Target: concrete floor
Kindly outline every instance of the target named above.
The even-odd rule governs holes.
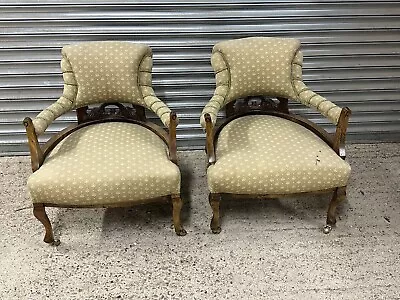
[[[0,158],[0,250],[0,299],[278,299],[400,299],[400,185],[400,144],[358,145],[348,146],[348,160],[352,167],[352,176],[348,190],[348,200],[340,207],[338,225],[331,234],[325,235],[321,232],[330,195],[308,196],[275,200],[246,200],[226,201],[222,206],[222,233],[214,236],[209,229],[210,209],[208,205],[205,172],[205,158],[202,152],[180,152],[180,161],[183,177],[183,189],[186,201],[183,214],[184,224],[188,232],[187,237],[176,237],[171,226],[171,210],[169,205],[145,205],[128,209],[48,209],[57,237],[61,239],[61,246],[53,247],[43,243],[43,226],[33,217],[30,207],[31,203],[26,190],[26,180],[30,173],[29,157]]]

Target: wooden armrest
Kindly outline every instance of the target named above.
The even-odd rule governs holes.
[[[24,126],[25,126],[26,130],[31,157],[31,163],[32,171],[34,172],[39,169],[39,167],[43,164],[44,158],[44,156],[41,148],[40,147],[33,123],[31,118],[27,117],[26,117],[23,122]]]
[[[170,115],[169,134],[169,144],[168,142],[169,150],[169,156],[170,160],[176,164],[177,164],[177,152],[176,137],[177,117],[176,113],[175,112],[171,112]]]
[[[208,165],[215,164],[216,160],[214,145],[214,139],[213,126],[214,128],[210,114],[206,113],[204,116],[206,124],[206,149]]]
[[[351,110],[347,107],[344,107],[341,112],[336,128],[335,137],[334,135],[333,149],[341,158],[345,159],[346,156],[345,151],[345,142],[346,134],[348,126],[348,121],[351,114]]]

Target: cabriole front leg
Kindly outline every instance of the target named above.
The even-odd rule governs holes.
[[[54,237],[52,227],[49,219],[46,213],[45,208],[43,204],[34,204],[33,207],[33,213],[36,218],[44,225],[45,229],[45,233],[44,242],[52,244],[56,246],[60,244],[60,240],[55,240]]]
[[[337,207],[341,201],[342,202],[345,199],[346,195],[346,187],[340,187],[335,189],[331,202],[330,202],[327,214],[327,219],[326,224],[323,229],[324,233],[326,233],[326,234],[331,232],[333,226],[335,226],[336,222],[336,213]]]
[[[210,193],[209,196],[209,202],[212,209],[213,214],[210,226],[212,231],[214,234],[218,234],[221,232],[220,219],[220,203],[221,195],[219,194]]]
[[[183,202],[180,196],[181,195],[171,195],[172,202],[173,208],[173,222],[176,234],[179,236],[184,236],[187,234],[186,230],[182,227],[181,220],[181,211],[183,204]]]

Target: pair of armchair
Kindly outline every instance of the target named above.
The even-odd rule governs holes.
[[[177,164],[176,139],[177,116],[156,96],[152,87],[152,52],[148,46],[124,42],[91,42],[63,47],[61,64],[64,82],[64,93],[58,100],[32,120],[28,118],[24,119],[31,156],[33,174],[28,178],[28,189],[32,198],[34,215],[45,227],[45,242],[59,244],[54,238],[51,224],[45,212],[45,207],[119,207],[160,200],[172,202],[172,218],[176,234],[182,236],[186,234],[180,219],[182,200],[180,196],[180,172]],[[336,206],[344,195],[351,167],[344,161],[344,140],[350,109],[342,109],[309,90],[302,81],[300,43],[295,39],[247,38],[219,43],[214,48],[211,61],[216,74],[217,86],[213,97],[203,110],[200,123],[206,130],[206,150],[209,164],[207,172],[213,216],[211,223],[212,232],[220,233],[219,203],[223,195],[278,197],[289,194],[320,191],[333,191],[334,195],[329,208],[325,232],[329,232],[335,221]],[[336,135],[332,136],[306,119],[289,113],[286,99],[293,99],[316,108],[337,125]],[[56,118],[76,108],[78,122],[55,135],[43,146],[39,145],[38,138]],[[156,113],[168,131],[146,120],[146,108]],[[227,120],[216,128],[217,112],[226,105]],[[277,102],[265,97],[277,97]]]

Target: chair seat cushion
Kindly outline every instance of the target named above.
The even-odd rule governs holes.
[[[288,194],[324,190],[336,187],[346,186],[350,173],[350,165],[343,160],[321,139],[312,132],[304,127],[286,119],[268,115],[250,115],[233,120],[224,127],[220,133],[216,149],[217,162],[210,166],[207,171],[209,188],[211,193],[254,194]]]
[[[71,206],[98,205],[108,205],[135,201],[180,193],[180,172],[178,167],[168,159],[168,148],[161,138],[148,129],[136,124],[120,122],[107,122],[84,127],[69,135],[56,146],[45,160],[44,164],[28,178],[28,188],[34,203],[42,203]]]

